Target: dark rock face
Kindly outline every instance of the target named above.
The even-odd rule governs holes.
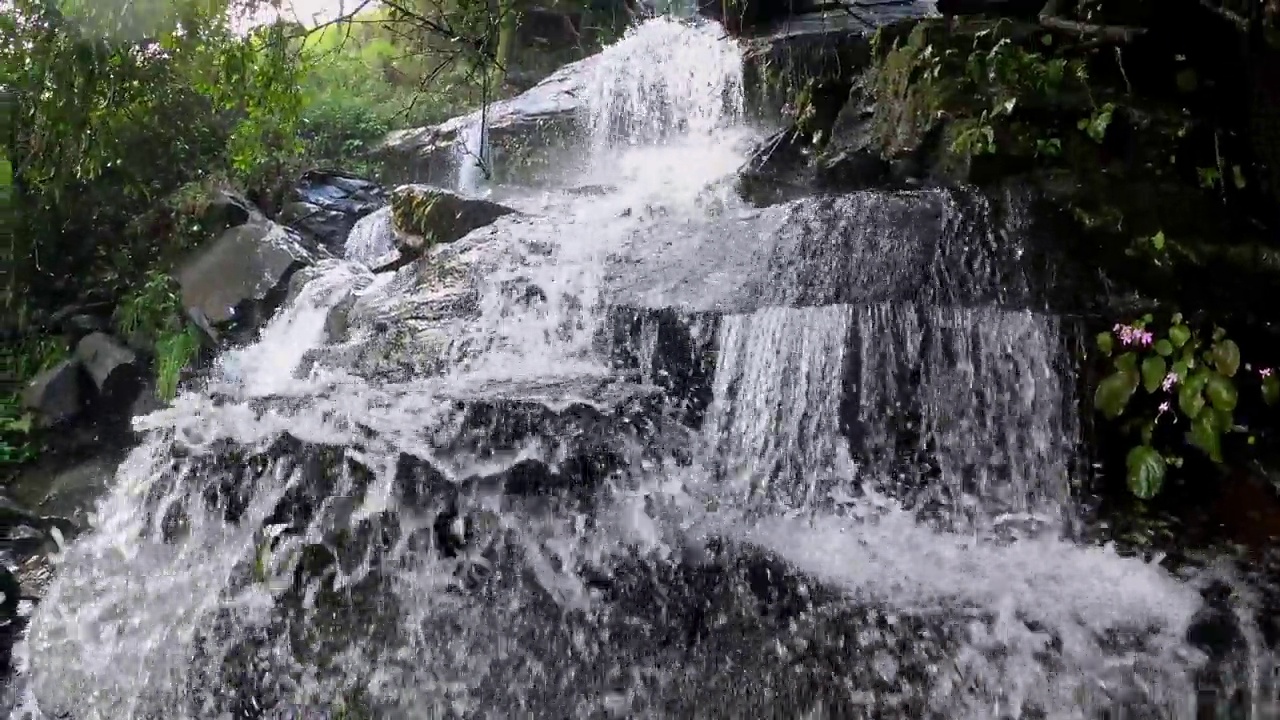
[[[22,405],[36,413],[44,424],[55,425],[73,419],[78,416],[82,408],[83,387],[85,380],[80,363],[72,359],[64,361],[38,375],[23,392]]]
[[[514,209],[483,199],[469,198],[441,188],[424,185],[403,185],[394,190],[391,200],[393,227],[395,234],[395,243],[403,258],[414,258],[433,245],[455,242],[475,230],[491,224],[501,217],[515,213]]]
[[[818,196],[721,219],[696,228],[655,226],[651,240],[636,244],[640,250],[617,269],[615,290],[622,305],[647,308],[654,302],[684,310],[742,313],[769,306],[797,307],[899,301],[938,303],[1000,302],[1035,308],[1050,303],[1076,307],[1087,299],[1088,268],[1076,269],[1055,261],[1053,246],[1046,247],[1035,227],[1006,222],[982,196],[961,191],[870,192]],[[728,259],[719,260],[714,272],[707,272],[707,258]]]
[[[76,357],[95,385],[100,400],[113,406],[116,412],[127,410],[139,394],[143,384],[141,364],[136,354],[105,333],[92,333],[81,340],[76,347]]]
[[[183,304],[190,316],[214,341],[219,338],[222,329],[234,322],[241,325],[256,326],[265,320],[283,298],[290,277],[298,269],[311,263],[313,258],[285,228],[269,221],[259,219],[231,229],[195,253],[177,270],[176,277],[181,287]]]
[[[348,234],[358,220],[386,204],[386,193],[381,186],[371,181],[343,173],[314,170],[305,173],[291,191],[289,200],[277,220],[299,232],[303,238],[324,248],[335,255],[341,255]]]

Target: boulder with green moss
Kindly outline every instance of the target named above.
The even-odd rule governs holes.
[[[514,213],[513,209],[487,200],[466,197],[445,189],[427,185],[402,185],[392,192],[390,201],[396,246],[403,256],[416,256],[435,245],[454,242],[477,229],[491,224],[499,218]]]

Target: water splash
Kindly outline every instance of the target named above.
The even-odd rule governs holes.
[[[605,49],[593,67],[593,78],[588,88],[588,125],[594,148],[625,144],[647,144],[674,137],[706,138],[740,121],[743,116],[742,65],[740,48],[725,39],[723,28],[709,23],[690,24],[669,18],[658,18],[631,29],[622,42]]]
[[[243,349],[231,350],[219,358],[221,376],[251,395],[264,396],[287,391],[293,385],[306,353],[323,343],[332,308],[370,283],[372,278],[363,266],[340,260],[323,260],[312,269],[301,271],[312,276],[291,304],[272,319],[265,328],[259,341]],[[225,386],[214,386],[219,390],[226,390]]]

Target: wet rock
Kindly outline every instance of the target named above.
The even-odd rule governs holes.
[[[72,420],[80,414],[84,397],[83,391],[85,382],[84,370],[76,359],[68,359],[37,375],[23,392],[21,400],[22,406],[34,412],[42,425],[51,426]]]
[[[416,256],[434,245],[456,242],[474,230],[489,225],[499,218],[517,212],[511,208],[482,199],[468,198],[447,190],[425,185],[403,185],[394,190],[391,197],[392,219],[396,244],[402,258]]]
[[[743,313],[770,306],[799,307],[880,302],[897,300],[940,304],[994,301],[1032,308],[1046,302],[1071,308],[1090,299],[1089,268],[1078,268],[1060,256],[1055,246],[1030,228],[1006,222],[992,212],[989,202],[979,193],[944,191],[866,192],[808,198],[689,226],[654,224],[642,233],[630,254],[616,258],[609,274],[614,303],[634,307],[668,307],[695,312]]]
[[[385,205],[387,201],[386,192],[381,186],[369,180],[343,173],[314,170],[305,173],[291,191],[289,201],[281,211],[278,221],[298,231],[304,239],[313,242],[340,256],[348,235],[359,219]]]
[[[482,112],[490,141],[491,169],[497,182],[534,178],[549,159],[570,147],[578,132],[586,86],[596,60],[592,57],[565,66],[529,90],[512,98],[492,103]],[[392,132],[375,152],[375,157],[383,163],[382,181],[389,185],[404,183],[427,183],[435,185],[452,185],[457,173],[458,154],[455,148],[466,129],[481,122],[482,110],[434,126]]]
[[[108,334],[99,332],[87,335],[77,344],[75,352],[77,358],[97,389],[99,401],[105,403],[104,410],[118,412],[126,409],[138,397],[143,385],[142,369],[137,355]]]
[[[313,256],[300,245],[296,236],[282,226],[260,218],[228,230],[215,240],[198,250],[181,265],[175,275],[181,288],[183,305],[192,319],[215,341],[230,327],[253,328],[265,321],[283,299],[290,278],[295,271],[313,262]]]
[[[741,2],[737,0],[700,0],[697,5],[698,14],[716,21],[723,25],[731,34],[740,35],[796,15],[800,15],[818,10],[825,3],[820,0],[765,0],[761,2]]]

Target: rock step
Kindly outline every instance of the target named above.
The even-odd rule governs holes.
[[[189,463],[199,465],[198,476],[209,478],[202,494],[206,504],[223,509],[229,521],[241,520],[261,477],[269,473],[301,472],[303,477],[286,491],[267,523],[306,527],[326,499],[341,496],[353,499],[337,512],[348,515],[377,479],[377,462],[400,447],[399,461],[381,472],[393,472],[392,493],[402,508],[427,512],[456,507],[470,496],[559,496],[571,502],[588,502],[603,480],[624,467],[647,460],[658,461],[681,455],[685,432],[673,428],[663,415],[663,396],[658,388],[607,378],[566,378],[535,383],[497,383],[440,393],[423,392],[421,403],[403,388],[389,392],[385,399],[394,409],[394,426],[380,427],[376,399],[370,411],[345,429],[369,440],[345,446],[308,442],[286,433],[262,450],[225,443],[215,451],[189,456],[176,446],[169,473],[176,477]],[[327,414],[340,427],[342,411],[322,394],[316,396],[255,398],[248,404],[260,416],[294,417],[302,406],[311,406],[308,415]],[[420,422],[405,417],[420,411]]]

